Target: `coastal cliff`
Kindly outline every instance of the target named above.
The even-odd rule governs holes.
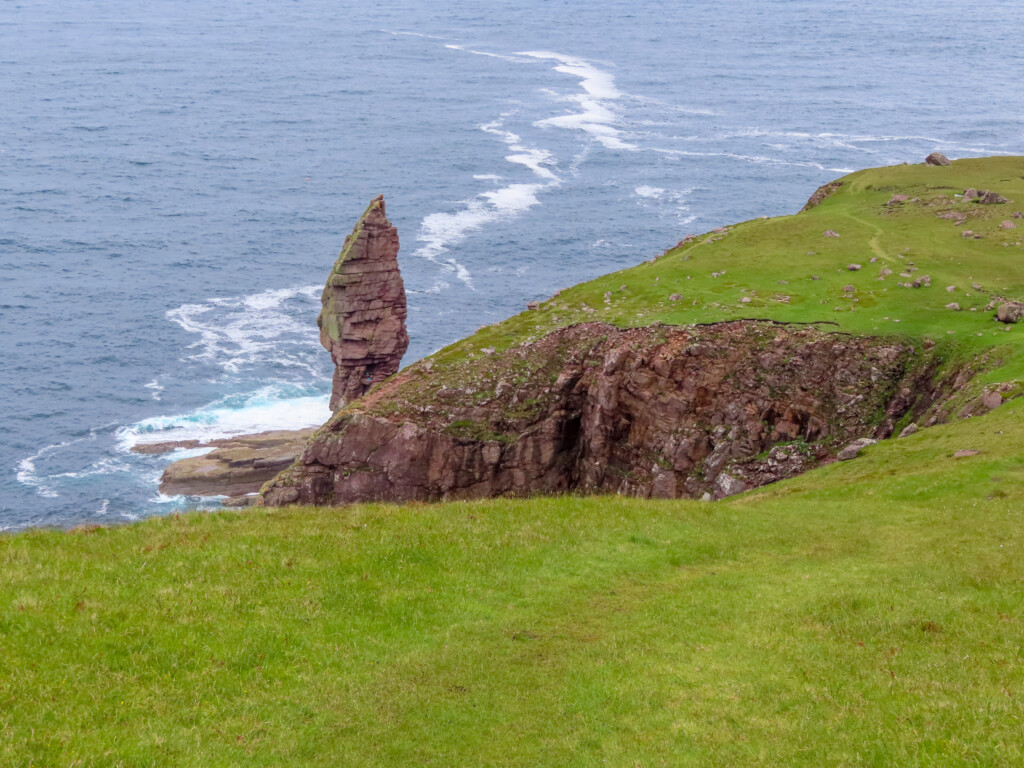
[[[857,437],[888,438],[899,418],[921,415],[940,395],[932,383],[936,359],[899,340],[831,334],[820,329],[751,321],[738,321],[701,327],[657,327],[623,330],[597,322],[558,330],[537,341],[462,364],[460,371],[435,372],[429,364],[414,365],[318,430],[294,465],[265,487],[262,500],[268,505],[452,499],[571,491],[617,493],[645,497],[722,497],[794,475],[832,458],[845,445]]]
[[[268,505],[427,500],[564,492],[615,493],[646,497],[720,498],[782,479],[856,452],[875,439],[991,409],[1016,393],[1017,362],[987,384],[974,375],[1015,358],[990,338],[1004,329],[1002,303],[1020,291],[1002,267],[1009,249],[1024,246],[1013,222],[1020,212],[998,209],[1020,185],[1010,174],[1024,168],[1021,157],[865,170],[821,187],[798,216],[752,221],[686,237],[662,256],[637,267],[574,287],[417,363],[338,411],[310,440],[295,462],[262,489],[261,503]],[[1001,186],[991,206],[972,191]]]

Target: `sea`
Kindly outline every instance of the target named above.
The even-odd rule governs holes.
[[[2,0],[0,21],[0,529],[120,523],[218,502],[159,494],[158,479],[169,461],[191,454],[141,455],[130,450],[137,443],[214,437],[317,425],[327,418],[331,365],[315,328],[321,289],[345,237],[370,199],[382,192],[401,239],[400,263],[409,298],[410,363],[567,286],[652,258],[687,234],[754,217],[795,213],[818,185],[862,167],[921,161],[935,149],[953,157],[1024,153],[1024,5],[1018,0],[731,0],[520,0],[516,2],[295,0]]]

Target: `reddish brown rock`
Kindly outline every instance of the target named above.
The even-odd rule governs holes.
[[[834,181],[819,187],[809,199],[801,211],[802,212],[812,209],[816,207],[833,194],[840,189],[843,184],[843,181]]]
[[[405,325],[407,310],[405,292],[397,261],[399,246],[397,230],[386,218],[383,195],[372,201],[348,237],[328,279],[322,297],[322,310],[318,319],[321,343],[330,353],[335,366],[330,407],[335,411],[361,396],[374,384],[384,380],[398,371],[409,341]]]
[[[621,329],[590,322],[562,329],[529,343],[470,361],[413,365],[332,419],[315,435],[295,463],[265,488],[262,501],[266,505],[457,499],[558,492],[617,493],[647,497],[720,497],[800,473],[831,458],[852,440],[862,436],[886,437],[904,414],[919,418],[936,399],[935,361],[901,340],[827,333],[808,326],[792,326],[760,321],[736,321],[706,326]]]

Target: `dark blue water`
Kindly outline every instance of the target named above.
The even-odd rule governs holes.
[[[1023,5],[1017,1],[975,3],[929,0],[669,2],[365,3],[335,2],[6,0],[0,14],[0,528],[124,520],[180,509],[188,500],[159,497],[156,480],[169,459],[128,453],[133,442],[317,424],[325,415],[330,366],[315,329],[319,290],[345,235],[371,196],[383,191],[403,244],[400,260],[410,294],[410,362],[557,289],[658,254],[686,234],[737,220],[796,211],[816,186],[853,168],[915,161],[936,148],[954,157],[1024,152]]]

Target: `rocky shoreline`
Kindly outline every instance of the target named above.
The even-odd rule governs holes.
[[[278,430],[223,439],[204,444],[192,440],[173,443],[142,444],[132,449],[140,453],[165,453],[181,448],[214,448],[210,453],[178,460],[167,467],[160,480],[160,492],[167,495],[208,496],[227,496],[224,506],[245,506],[254,502],[263,485],[289,466],[296,459],[315,430],[310,428],[295,431]]]

